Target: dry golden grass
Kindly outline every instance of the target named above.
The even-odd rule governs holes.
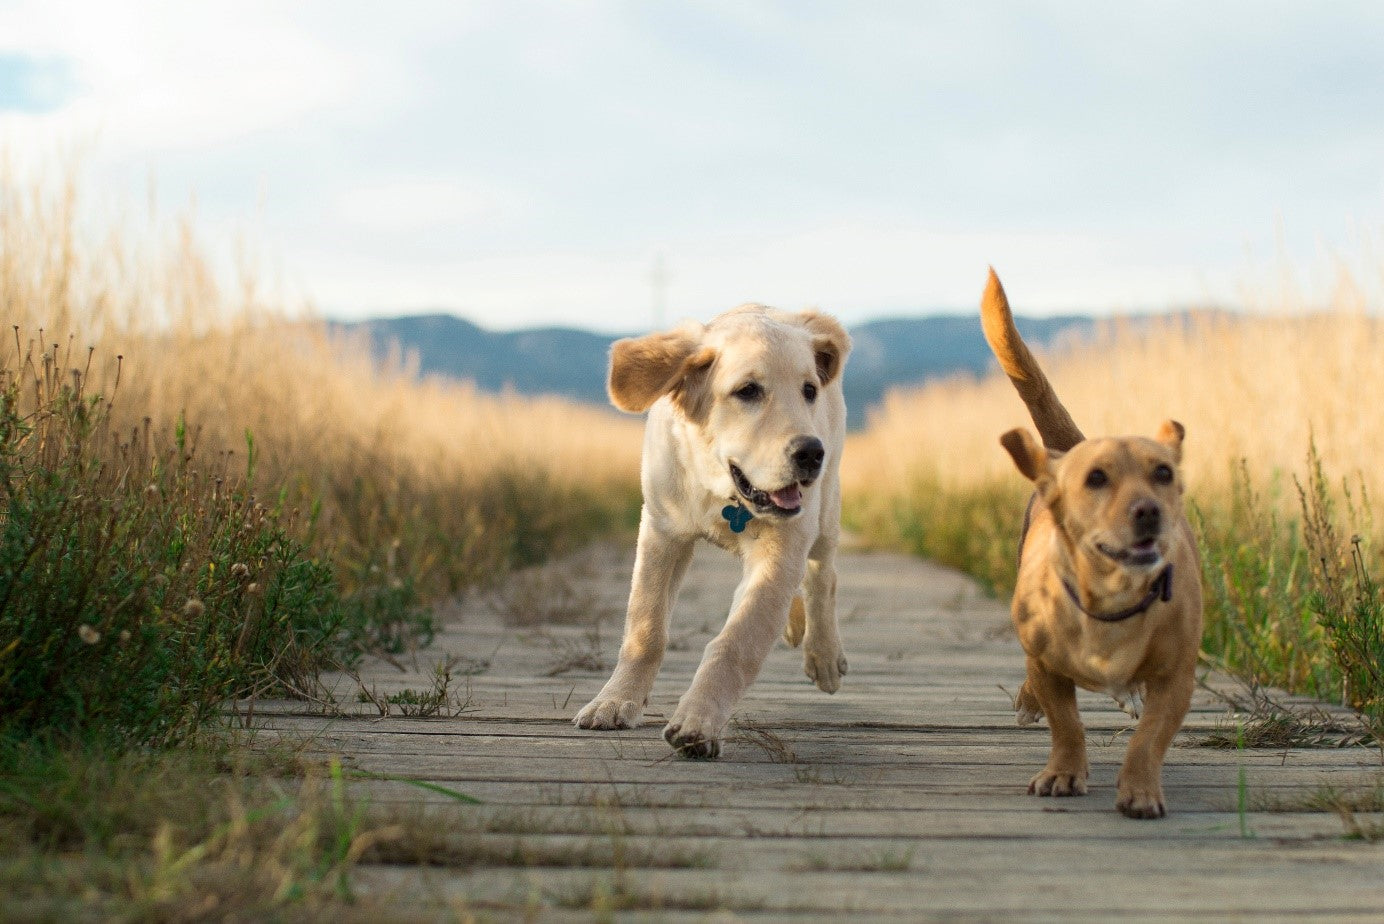
[[[1056,390],[1087,435],[1152,434],[1160,421],[1171,416],[1186,425],[1185,472],[1196,495],[1228,491],[1234,464],[1244,458],[1263,479],[1301,471],[1310,438],[1335,472],[1363,473],[1372,492],[1384,486],[1384,469],[1376,463],[1384,444],[1384,416],[1369,398],[1384,389],[1384,322],[1355,308],[1279,316],[1208,314],[1154,320],[1144,329],[1114,323],[1088,344],[1040,357]],[[847,491],[857,496],[899,490],[920,475],[960,488],[1001,479],[1022,481],[998,443],[999,434],[1015,426],[1033,427],[1010,382],[997,372],[979,380],[962,378],[890,394],[847,448],[843,478]]]
[[[344,565],[342,580],[393,571],[435,594],[484,579],[510,564],[535,560],[592,529],[628,519],[636,507],[640,422],[558,399],[484,395],[465,383],[420,380],[408,359],[374,359],[365,340],[335,334],[307,308],[267,295],[248,269],[225,282],[197,241],[190,222],[158,223],[147,236],[131,241],[118,229],[90,228],[71,179],[22,180],[0,173],[0,321],[21,354],[55,354],[63,368],[84,368],[92,351],[87,390],[110,392],[119,374],[114,416],[128,432],[148,426],[166,432],[185,419],[204,459],[231,452],[233,465],[245,468],[250,433],[255,453],[255,482],[265,490],[286,490],[288,504],[318,505],[314,541]]]

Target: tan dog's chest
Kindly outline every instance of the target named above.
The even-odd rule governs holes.
[[[1119,700],[1124,700],[1142,684],[1144,670],[1151,660],[1151,628],[1149,624],[1108,624],[1094,623],[1060,603],[1045,615],[1036,614],[1016,627],[1025,652],[1041,662],[1048,670],[1071,678],[1080,687],[1095,692],[1104,692]]]

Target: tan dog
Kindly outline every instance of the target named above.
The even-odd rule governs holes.
[[[1202,630],[1200,570],[1195,540],[1182,509],[1183,487],[1179,470],[1184,429],[1177,421],[1165,420],[1154,439],[1135,437],[1085,440],[1019,336],[1002,287],[991,270],[980,313],[988,342],[1028,407],[1045,447],[1023,428],[1007,432],[1000,440],[1021,472],[1035,483],[1011,613],[1027,658],[1027,676],[1015,704],[1021,726],[1047,715],[1053,744],[1047,764],[1028,784],[1031,795],[1085,795],[1089,767],[1074,687],[1109,692],[1122,706],[1143,697],[1143,710],[1118,778],[1116,807],[1131,818],[1159,818],[1166,814],[1160,774],[1165,753],[1189,709]]]
[[[723,630],[709,643],[691,685],[665,728],[664,737],[684,757],[715,758],[732,708],[755,677],[780,632],[792,645],[803,644],[805,672],[823,691],[834,693],[847,669],[835,617],[835,556],[839,538],[840,493],[838,468],[847,418],[840,380],[851,339],[833,318],[811,311],[790,313],[748,304],[702,324],[620,341],[612,346],[608,389],[613,404],[630,413],[649,411],[640,473],[644,500],[624,636],[616,668],[601,692],[576,715],[575,725],[595,730],[638,725],[666,648],[669,613],[699,537],[740,554],[745,570]]]

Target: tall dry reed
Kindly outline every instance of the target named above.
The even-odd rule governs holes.
[[[1087,435],[1153,434],[1161,420],[1171,417],[1186,425],[1185,472],[1195,492],[1228,490],[1236,461],[1244,458],[1265,479],[1301,471],[1309,437],[1336,471],[1364,473],[1371,490],[1384,486],[1384,470],[1376,462],[1384,443],[1384,413],[1379,413],[1370,396],[1384,393],[1384,321],[1360,311],[1343,310],[1299,315],[1266,316],[1208,313],[1108,325],[1088,342],[1040,358],[1059,395]],[[998,444],[998,435],[1015,426],[1033,427],[1010,382],[996,372],[981,379],[965,377],[889,394],[848,448],[843,479],[858,497],[895,490],[919,473],[934,477],[946,485],[966,486],[1011,476],[1013,465]]]
[[[191,220],[150,220],[148,232],[133,236],[122,227],[94,227],[71,173],[22,178],[0,171],[0,329],[21,342],[17,350],[45,352],[82,365],[93,347],[89,391],[110,390],[120,367],[120,388],[111,412],[118,427],[170,430],[184,420],[204,456],[255,451],[257,484],[315,512],[314,542],[342,564],[344,581],[411,580],[433,595],[488,578],[511,564],[535,559],[597,529],[628,520],[637,507],[638,421],[556,399],[484,395],[465,383],[420,380],[408,359],[374,357],[365,340],[335,334],[306,307],[274,296],[243,265],[228,279],[199,243]]]

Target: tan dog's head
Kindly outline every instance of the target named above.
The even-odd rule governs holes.
[[[749,304],[720,316],[707,325],[690,325],[671,331],[617,341],[612,347],[608,388],[612,402],[622,410],[639,414],[666,395],[696,430],[704,444],[702,481],[717,494],[733,490],[758,514],[791,517],[802,509],[802,489],[810,487],[833,460],[827,460],[826,428],[829,402],[822,398],[829,387],[839,391],[839,378],[850,347],[850,337],[834,318],[812,311],[789,313]]]
[[[1085,440],[1064,454],[1047,450],[1025,429],[1010,430],[1000,438],[1019,470],[1033,482],[1042,501],[1052,513],[1059,533],[1071,554],[1082,556],[1101,571],[1113,567],[1153,570],[1169,559],[1182,536],[1175,524],[1180,520],[1183,488],[1179,467],[1184,428],[1173,420],[1163,422],[1156,437],[1101,438]]]

